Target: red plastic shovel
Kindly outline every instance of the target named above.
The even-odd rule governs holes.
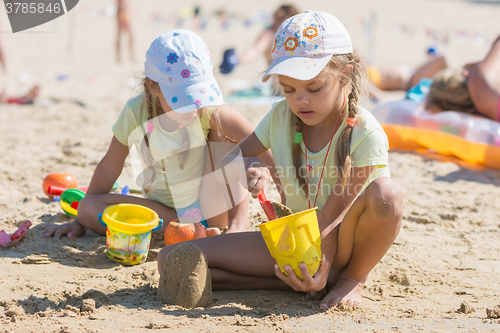
[[[31,226],[31,221],[27,220],[19,227],[17,231],[12,234],[12,236],[9,235],[3,230],[0,231],[0,244],[4,247],[9,247],[15,244],[21,240],[26,234],[27,233],[30,226]]]
[[[274,220],[277,218],[273,207],[270,201],[268,201],[264,192],[263,190],[258,196],[258,199],[261,205],[261,206],[265,213],[269,221]]]
[[[63,192],[67,190],[69,188],[66,188],[58,186],[53,186],[51,185],[49,186],[47,191],[49,195],[56,196],[60,196]],[[76,189],[78,189],[84,192],[88,191],[88,187],[80,187]]]

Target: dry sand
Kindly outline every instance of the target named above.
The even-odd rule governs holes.
[[[191,242],[184,242],[174,248],[167,256],[165,260],[165,264],[160,273],[160,281],[158,287],[158,299],[164,303],[168,304],[177,305],[189,309],[197,307],[207,307],[211,305],[212,301],[212,293],[211,276],[206,255],[202,251],[198,246]]]
[[[6,48],[9,72],[0,77],[1,87],[11,94],[23,93],[36,83],[42,85],[40,102],[32,106],[0,105],[0,228],[12,233],[27,218],[34,223],[25,240],[10,249],[0,248],[0,332],[81,332],[212,331],[250,331],[257,332],[294,331],[294,327],[310,328],[320,332],[341,324],[345,330],[398,332],[397,326],[406,325],[401,331],[436,331],[462,324],[463,331],[500,331],[499,315],[500,191],[500,172],[424,154],[405,152],[390,152],[391,175],[401,183],[406,193],[403,226],[394,244],[370,275],[364,288],[362,307],[352,312],[318,309],[319,301],[306,300],[303,294],[263,290],[214,293],[211,307],[188,310],[159,303],[157,296],[159,278],[155,258],[163,243],[162,237],[154,236],[148,261],[138,266],[125,267],[111,261],[105,255],[106,239],[89,231],[83,238],[54,240],[43,237],[41,224],[59,224],[69,221],[58,205],[44,195],[41,185],[44,177],[51,172],[72,172],[82,185],[88,184],[94,168],[105,152],[111,139],[111,127],[125,102],[133,93],[134,78],[141,72],[145,52],[153,38],[165,30],[174,28],[174,21],[169,15],[195,3],[191,0],[175,3],[156,0],[133,2],[137,63],[114,64],[115,20],[104,14],[113,1],[81,0],[75,11],[30,32],[16,34],[2,33],[1,38]],[[425,57],[424,50],[430,43],[425,30],[451,35],[447,50],[453,53],[458,64],[478,59],[489,49],[487,43],[498,33],[500,6],[457,1],[358,0],[340,2],[308,1],[309,9],[330,11],[343,19],[356,45],[365,53],[369,44],[363,34],[363,22],[372,12],[377,18],[370,56],[374,64],[382,66],[395,63],[419,64]],[[254,40],[261,29],[258,23],[244,29],[242,19],[260,11],[272,11],[279,3],[260,0],[251,2],[215,0],[203,4],[202,12],[209,13],[224,6],[237,18],[227,30],[222,30],[215,19],[200,34],[210,47],[215,65],[219,64],[225,48],[232,45],[243,48]],[[265,61],[260,59],[226,77],[219,77],[224,92],[228,93],[236,80],[253,81],[265,67]],[[256,125],[270,106],[233,105]],[[251,221],[261,220],[263,216],[257,201],[252,199],[250,214]],[[133,184],[128,164],[119,180],[122,185]],[[1,31],[9,31],[5,13],[1,11]],[[159,24],[155,13],[166,18]],[[276,193],[271,192],[268,199],[277,200]],[[48,98],[59,99],[51,105]],[[488,318],[491,326],[483,326]],[[84,102],[84,108],[74,101]]]

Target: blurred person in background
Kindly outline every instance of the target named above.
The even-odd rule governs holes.
[[[130,21],[129,2],[128,0],[117,0],[117,15],[116,13],[117,21],[117,26],[116,49],[116,56],[117,62],[121,62],[121,35],[127,35],[128,37],[129,54],[131,61],[135,61],[134,46],[134,39]]]
[[[387,97],[384,91],[408,91],[409,89],[417,84],[424,78],[432,79],[437,73],[451,66],[449,56],[440,55],[432,57],[420,66],[414,69],[407,65],[402,64],[379,68],[368,65],[369,83],[369,93],[371,98],[376,101],[383,100]]]
[[[259,56],[264,55],[269,65],[272,61],[272,48],[275,34],[282,22],[291,17],[299,13],[298,9],[293,5],[288,4],[280,6],[274,13],[272,21],[269,27],[262,32],[252,46],[243,52],[238,52],[233,48],[229,49],[224,52],[224,60],[220,67],[221,72],[224,74],[229,74],[234,69],[236,65],[249,63]]]
[[[7,96],[3,88],[0,92],[0,104],[4,103],[11,104],[33,104],[34,100],[38,95],[39,91],[39,86],[35,85],[27,94],[17,97]],[[4,47],[2,44],[1,37],[2,34],[0,34],[0,65],[4,74],[7,72],[7,66],[5,58]]]
[[[8,96],[6,95],[5,91],[1,91],[0,94],[0,104],[4,103],[9,104],[33,104],[36,97],[38,96],[39,92],[39,87],[40,86],[36,85],[32,88],[31,88],[29,92],[24,95],[16,97]]]
[[[485,117],[496,121],[500,121],[500,35],[494,42],[491,48],[484,59],[478,62],[466,64],[464,67],[454,71],[444,71],[436,75],[427,96],[425,108],[432,112],[438,112],[450,110],[472,114],[481,115]]]

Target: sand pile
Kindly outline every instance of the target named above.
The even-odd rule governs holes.
[[[165,266],[160,273],[160,280],[158,290],[158,299],[163,302],[168,304],[181,306],[188,309],[192,308],[209,306],[212,301],[212,292],[211,277],[206,256],[199,247],[189,241],[176,247],[168,254],[165,262]]]
[[[34,223],[25,238],[11,248],[0,248],[0,332],[167,332],[267,332],[288,331],[329,332],[342,330],[352,332],[500,331],[499,315],[500,275],[500,172],[476,167],[451,159],[436,159],[435,155],[396,151],[389,154],[391,175],[400,182],[405,193],[405,208],[401,232],[386,255],[371,273],[362,291],[362,308],[351,312],[319,309],[319,300],[308,300],[303,293],[267,290],[237,291],[213,291],[211,306],[190,309],[160,302],[157,295],[160,277],[155,256],[164,245],[163,235],[152,235],[148,260],[140,265],[125,267],[106,258],[106,238],[89,232],[82,238],[54,240],[43,236],[42,224],[61,224],[70,221],[58,204],[43,194],[42,181],[48,173],[71,172],[77,177],[80,186],[88,185],[94,169],[106,152],[112,137],[111,129],[126,101],[137,91],[134,87],[143,68],[145,51],[153,39],[167,29],[192,27],[188,18],[169,16],[197,4],[210,20],[200,35],[209,45],[215,67],[220,63],[224,49],[234,46],[245,49],[263,29],[258,14],[269,12],[282,3],[261,0],[247,1],[166,2],[161,0],[131,1],[137,62],[116,64],[114,53],[116,21],[109,15],[113,0],[85,0],[69,13],[39,29],[52,33],[0,33],[10,72],[0,74],[0,88],[13,95],[25,92],[36,83],[40,84],[40,103],[26,106],[0,104],[0,228],[11,234],[27,219]],[[371,45],[373,63],[379,67],[399,62],[415,66],[425,60],[425,49],[435,41],[453,54],[457,63],[479,60],[487,50],[486,41],[498,35],[499,6],[462,1],[437,1],[357,0],[340,2],[314,1],[295,3],[303,9],[326,10],[336,14],[346,24],[355,45],[362,50]],[[262,58],[225,76],[216,75],[226,96],[242,80],[252,85],[266,68]],[[246,105],[234,103],[234,107],[256,125],[269,109],[270,105]],[[249,213],[252,227],[267,220],[257,200],[251,199]],[[118,182],[123,186],[137,187],[128,160]],[[373,39],[366,39],[367,21],[370,17],[377,20],[371,31]],[[225,21],[210,15],[222,8],[229,12]],[[279,194],[271,186],[267,196],[270,201],[279,201]],[[7,31],[4,7],[0,6],[2,32]],[[245,24],[248,17],[255,18],[253,25]],[[449,44],[441,44],[448,36]]]

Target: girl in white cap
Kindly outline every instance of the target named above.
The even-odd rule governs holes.
[[[108,206],[121,203],[139,204],[151,208],[166,222],[181,218],[190,218],[200,222],[207,227],[229,227],[228,232],[248,230],[248,194],[242,186],[227,186],[216,181],[212,171],[215,163],[239,142],[253,131],[253,126],[240,113],[223,103],[222,93],[213,75],[211,59],[208,48],[199,36],[188,30],[172,30],[164,33],[153,42],[147,52],[145,66],[144,92],[136,95],[127,102],[113,128],[113,138],[106,154],[97,166],[84,199],[79,203],[77,219],[64,225],[47,227],[44,235],[59,238],[66,233],[69,238],[83,236],[87,228],[102,235],[106,234],[106,227],[98,223],[98,215]],[[145,198],[109,193],[123,168],[130,149],[141,160],[136,168],[133,157],[131,162],[137,183],[142,189]],[[265,157],[268,163],[273,164],[270,152]]]
[[[403,193],[398,183],[389,177],[388,160],[388,140],[381,126],[369,112],[357,104],[361,91],[361,81],[366,71],[353,51],[349,34],[337,18],[325,12],[305,12],[286,20],[277,31],[273,48],[273,61],[263,78],[267,80],[270,75],[277,75],[285,94],[285,99],[275,104],[253,133],[243,141],[218,164],[229,174],[236,174],[232,168],[237,155],[242,155],[249,190],[254,198],[266,187],[270,179],[270,171],[259,158],[271,148],[285,197],[284,202],[294,213],[318,206],[318,219],[322,242],[322,261],[318,271],[313,278],[308,274],[305,263],[298,265],[304,280],[300,280],[289,266],[285,266],[286,275],[281,272],[270,254],[260,232],[251,232],[220,236],[194,241],[207,256],[214,289],[291,289],[308,292],[315,298],[323,297],[321,307],[331,307],[343,304],[356,307],[361,301],[361,291],[368,274],[386,253],[399,232],[403,213]],[[160,269],[173,246],[162,249],[158,257],[158,264]]]

